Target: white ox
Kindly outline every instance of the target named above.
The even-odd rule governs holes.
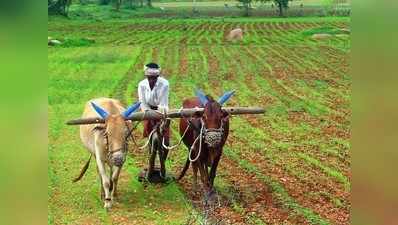
[[[96,160],[97,168],[101,182],[101,196],[104,201],[104,208],[109,209],[112,205],[113,201],[116,194],[118,178],[124,162],[126,158],[127,148],[127,139],[130,134],[131,121],[127,120],[127,119],[133,112],[139,108],[140,102],[136,103],[126,109],[122,105],[118,100],[107,98],[99,98],[88,101],[85,106],[82,118],[94,118],[100,116],[100,123],[81,125],[80,128],[80,134],[81,140],[90,153],[90,158],[82,170],[79,176],[73,181],[76,182],[82,178],[88,167],[91,158],[94,154]],[[106,173],[106,165],[109,165],[110,177]]]
[[[232,41],[239,40],[239,41],[243,40],[243,30],[241,28],[238,28],[231,30],[227,36],[228,37],[226,37],[228,41]]]

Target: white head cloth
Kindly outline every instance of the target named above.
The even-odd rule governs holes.
[[[144,66],[144,75],[147,76],[159,76],[160,74],[161,68],[151,68]]]

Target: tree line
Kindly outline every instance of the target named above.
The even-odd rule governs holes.
[[[97,3],[100,5],[114,5],[115,9],[115,10],[119,11],[122,5],[124,4],[128,6],[132,9],[145,6],[152,7],[152,0],[78,0],[79,3],[83,5],[85,4],[92,3]],[[48,14],[51,15],[60,15],[67,16],[68,14],[69,8],[72,3],[72,0],[48,0]]]
[[[96,2],[101,5],[106,5],[113,4],[116,10],[119,11],[122,4],[127,4],[130,8],[134,9],[138,7],[144,7],[145,5],[152,8],[152,0],[93,0],[78,0],[80,4],[86,4]],[[245,12],[245,16],[249,16],[252,8],[252,3],[255,1],[264,2],[262,3],[269,2],[273,2],[278,7],[279,11],[279,16],[284,16],[284,11],[288,8],[288,4],[290,0],[236,0],[243,5],[242,6]],[[69,8],[72,3],[72,0],[48,0],[48,15],[62,15],[67,16]]]
[[[278,8],[280,18],[284,16],[284,12],[288,7],[288,2],[293,0],[236,0],[240,3],[241,3],[243,8],[245,12],[245,16],[249,16],[251,11],[253,2],[255,1],[265,3],[269,2],[273,2]]]

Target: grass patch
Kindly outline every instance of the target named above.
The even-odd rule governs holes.
[[[329,176],[334,178],[341,183],[342,183],[347,191],[350,191],[350,183],[347,177],[346,177],[342,174],[336,170],[329,167],[325,166],[319,161],[305,154],[301,153],[297,153],[301,158],[313,165],[319,168],[325,173]]]
[[[63,38],[65,39],[61,39],[62,44],[59,46],[64,47],[83,47],[92,45],[96,42],[94,40],[85,38]]]
[[[259,171],[256,167],[246,160],[243,159],[231,149],[227,148],[224,148],[224,153],[229,157],[238,163],[242,168],[246,170],[250,173],[254,173],[256,176],[258,178],[268,185],[272,190],[274,197],[285,207],[291,210],[298,215],[302,215],[312,224],[316,224],[327,225],[331,223],[321,217],[310,209],[304,207],[297,203],[287,192],[280,183],[265,175],[259,172]]]

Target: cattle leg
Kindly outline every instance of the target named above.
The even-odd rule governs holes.
[[[198,187],[197,179],[198,167],[198,163],[196,162],[194,163],[192,163],[193,175],[193,190],[196,191],[197,191]]]
[[[169,146],[169,139],[164,137],[163,136],[162,140],[159,140],[159,144],[158,146],[160,150],[159,153],[159,160],[161,169],[160,174],[161,172],[161,177],[164,179],[166,179],[166,168],[165,164],[169,150],[163,147],[161,143],[163,140],[164,138],[164,144],[167,146]]]
[[[97,161],[98,167],[100,173],[103,189],[105,193],[105,202],[104,207],[106,208],[110,208],[112,204],[111,199],[109,188],[110,188],[110,180],[106,174],[105,168],[103,163],[98,157]]]
[[[112,174],[113,189],[111,191],[111,196],[112,202],[116,196],[117,198],[117,186],[119,175],[120,175],[121,167],[114,167],[113,166],[114,170]]]
[[[215,176],[216,176],[216,172],[220,158],[220,156],[217,156],[214,160],[210,170],[210,174],[209,179],[211,189],[213,188]]]
[[[96,144],[95,149],[96,161],[99,173],[102,183],[105,194],[105,202],[104,207],[107,209],[109,209],[112,205],[110,193],[109,189],[110,187],[110,180],[106,173],[105,166],[104,162],[101,159],[101,148],[98,143],[97,138],[95,141]]]
[[[209,181],[207,168],[204,167],[206,166],[203,162],[202,164],[199,160],[199,162],[197,162],[197,166],[198,165],[201,176],[201,179],[205,189],[205,190],[207,194],[210,190],[210,188]]]
[[[102,183],[102,178],[99,171],[98,166],[96,166],[98,177],[99,175],[100,183],[100,191],[101,195],[100,193],[101,200],[104,200],[105,198],[105,194],[104,189]]]
[[[153,172],[155,164],[156,155],[156,151],[154,147],[153,145],[152,147],[152,143],[149,147],[151,148],[151,155],[149,159],[149,165],[147,173],[147,178],[148,180]]]
[[[159,154],[159,158],[161,169],[161,176],[164,180],[166,177],[166,169],[165,162],[167,158],[168,152],[168,150],[164,148],[163,147]]]

